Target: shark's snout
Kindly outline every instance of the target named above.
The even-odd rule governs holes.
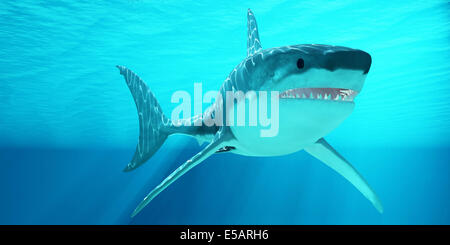
[[[323,68],[333,71],[339,69],[361,70],[365,75],[369,72],[372,60],[370,55],[368,53],[361,50],[351,49],[346,49],[348,50],[343,50],[326,52],[324,59]]]

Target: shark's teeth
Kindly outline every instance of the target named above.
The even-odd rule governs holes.
[[[328,88],[298,88],[294,89],[290,89],[282,92],[279,95],[280,98],[301,99],[323,100],[344,101],[351,101],[355,98],[358,93],[355,91],[350,89]]]

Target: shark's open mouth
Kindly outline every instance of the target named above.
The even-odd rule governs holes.
[[[294,89],[290,89],[279,93],[279,98],[288,99],[308,99],[323,100],[346,101],[352,101],[357,96],[358,92],[350,89],[332,88],[298,88]]]

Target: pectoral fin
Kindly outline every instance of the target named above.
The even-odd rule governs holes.
[[[171,184],[191,169],[206,159],[213,154],[222,147],[223,140],[219,137],[219,133],[214,140],[200,152],[198,153],[179,167],[173,172],[157,186],[151,191],[137,207],[132,214],[131,217],[133,217],[136,215],[154,198]]]
[[[380,213],[383,213],[383,207],[379,199],[376,194],[358,171],[322,138],[313,145],[309,147],[305,148],[305,151],[321,161],[344,177],[358,189],[373,205]]]

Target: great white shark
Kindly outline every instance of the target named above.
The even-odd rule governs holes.
[[[132,71],[123,66],[116,66],[124,77],[136,104],[138,113],[140,134],[135,154],[123,171],[131,171],[145,163],[162,145],[170,134],[184,134],[210,142],[205,148],[181,165],[149,193],[132,213],[132,217],[139,213],[151,200],[184,174],[213,154],[221,152],[228,152],[249,156],[278,156],[304,150],[340,174],[358,189],[373,205],[382,214],[383,208],[379,198],[360,173],[323,138],[348,117],[355,107],[354,99],[361,90],[371,65],[371,55],[361,50],[338,46],[311,44],[286,46],[276,48],[262,49],[255,17],[249,8],[247,15],[248,36],[247,43],[247,57],[233,69],[220,88],[219,93],[223,99],[217,100],[204,112],[191,118],[192,122],[216,117],[218,113],[222,113],[222,121],[227,119],[232,110],[219,110],[226,102],[226,91],[278,91],[279,101],[279,128],[275,137],[261,137],[260,132],[261,128],[249,126],[218,125],[184,126],[167,118],[147,84]],[[243,103],[237,100],[232,103]]]

